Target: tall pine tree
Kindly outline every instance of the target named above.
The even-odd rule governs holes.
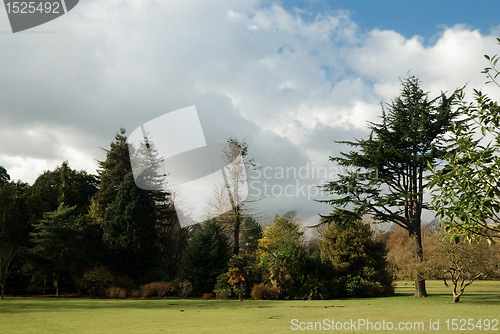
[[[158,254],[156,228],[156,221],[155,208],[152,193],[137,187],[131,171],[119,185],[115,198],[107,210],[102,226],[103,238],[108,255],[109,267],[113,269],[116,274],[128,276],[137,281],[143,281],[146,275],[156,268]]]

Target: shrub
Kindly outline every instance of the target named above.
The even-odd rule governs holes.
[[[133,291],[132,290],[136,289],[136,285],[134,281],[127,276],[120,276],[115,279],[114,286],[122,288],[129,292]]]
[[[310,278],[305,281],[304,285],[301,290],[303,299],[312,300],[327,299],[329,295],[328,290],[323,283],[318,280],[319,279]]]
[[[169,282],[153,282],[151,283],[145,284],[140,286],[140,293],[143,298],[156,297],[165,297],[173,293],[173,284]]]
[[[251,292],[251,297],[254,299],[260,299],[269,300],[278,299],[279,295],[278,290],[273,286],[269,284],[265,283],[260,283],[254,285]]]
[[[130,294],[132,298],[139,298],[141,297],[141,293],[139,289],[136,289],[132,290]]]
[[[104,293],[107,298],[116,299],[122,299],[126,298],[127,294],[127,290],[126,289],[115,286],[113,286],[108,288],[107,288]]]
[[[374,284],[363,279],[359,276],[355,276],[353,277],[348,277],[346,284],[346,291],[349,297],[371,297],[375,295],[375,289]]]
[[[229,278],[226,272],[217,277],[216,286],[215,284],[214,293],[215,293],[217,298],[222,299],[230,298],[233,292],[231,284],[229,282]]]
[[[184,280],[179,283],[179,288],[178,290],[179,294],[182,298],[186,298],[190,296],[192,294],[193,290],[192,284],[188,281],[186,280]]]
[[[114,281],[114,277],[111,271],[106,267],[96,267],[91,269],[84,273],[83,278],[79,280],[79,284],[81,284],[81,288],[92,296],[103,296],[106,289],[112,285]]]
[[[212,298],[213,297],[213,293],[205,293],[202,295],[202,299],[207,300]]]

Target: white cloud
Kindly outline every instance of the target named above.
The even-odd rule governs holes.
[[[397,96],[400,88],[399,78],[411,73],[421,77],[425,89],[437,94],[441,91],[451,91],[468,83],[469,87],[484,87],[485,78],[480,72],[486,64],[481,55],[498,53],[494,35],[485,35],[476,30],[459,25],[447,28],[429,44],[421,37],[405,38],[396,31],[376,30],[364,31],[344,12],[321,13],[312,19],[303,19],[299,11],[288,12],[278,5],[265,6],[258,0],[238,1],[223,0],[206,2],[191,1],[87,0],[63,17],[38,29],[54,33],[3,35],[0,40],[4,65],[0,69],[0,140],[7,143],[0,154],[0,165],[5,165],[11,176],[32,181],[35,174],[69,159],[71,167],[95,170],[95,158],[104,159],[99,147],[107,147],[115,132],[124,125],[130,132],[139,124],[176,109],[196,104],[208,137],[219,141],[232,135],[248,140],[251,153],[265,165],[303,165],[309,160],[324,166],[328,157],[320,158],[323,152],[337,152],[333,139],[353,140],[352,133],[362,134],[367,121],[377,121],[381,104]],[[284,213],[289,202],[280,202]],[[340,133],[348,138],[337,138]]]

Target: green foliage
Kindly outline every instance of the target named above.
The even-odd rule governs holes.
[[[67,281],[72,282],[75,278],[79,276],[82,265],[85,261],[85,255],[82,251],[83,230],[82,217],[74,215],[75,207],[68,207],[62,202],[58,209],[44,214],[44,218],[34,225],[34,232],[31,233],[33,246],[30,251],[29,256],[29,264],[28,266],[35,275],[44,279],[49,278],[54,281],[54,285],[58,294],[60,283]]]
[[[262,238],[263,232],[262,226],[254,219],[248,216],[243,222],[241,228],[240,249],[243,254],[248,254],[256,252],[258,247],[258,241]]]
[[[225,299],[231,297],[233,294],[233,287],[231,283],[229,281],[229,277],[227,273],[221,273],[217,278],[216,283],[214,288],[214,292],[217,298],[221,299]]]
[[[141,281],[143,275],[156,267],[158,251],[157,253],[155,228],[156,224],[154,203],[150,192],[138,188],[135,184],[132,173],[130,171],[118,187],[114,201],[111,203],[106,213],[104,221],[102,225],[103,236],[103,240],[107,249],[109,258],[109,265],[118,275],[127,275],[136,281]]]
[[[100,181],[99,190],[92,199],[90,214],[91,217],[95,223],[100,224],[105,220],[105,215],[108,208],[115,199],[117,195],[118,187],[125,178],[127,174],[131,173],[131,168],[129,150],[127,142],[126,131],[122,128],[119,133],[116,134],[115,139],[110,145],[110,149],[106,151],[106,161],[99,161],[99,177]]]
[[[227,274],[229,281],[240,300],[246,295],[247,289],[251,286],[254,274],[254,258],[249,255],[233,255],[230,259],[228,263],[228,270]]]
[[[466,103],[464,94],[460,94],[460,105],[459,109],[463,116],[460,120],[455,122],[449,143],[448,152],[444,158],[446,164],[440,169],[434,169],[430,184],[433,188],[433,206],[442,220],[444,229],[452,239],[458,241],[463,238],[469,241],[476,241],[483,236],[491,242],[500,238],[500,185],[498,181],[500,177],[500,106],[480,91],[474,90],[475,101],[471,103]]]
[[[184,253],[182,260],[180,275],[183,278],[191,282],[193,289],[193,293],[199,295],[213,291],[218,276],[222,273],[226,272],[230,252],[230,248],[228,240],[221,227],[214,221],[208,221],[200,228],[189,243]]]
[[[20,248],[26,245],[29,237],[29,232],[28,218],[26,213],[25,196],[27,185],[23,183],[8,182],[9,177],[5,170],[0,167],[0,262],[0,299],[3,299],[4,294],[7,281],[14,269],[18,261]]]
[[[303,282],[303,272],[302,270],[306,255],[304,248],[290,241],[286,241],[280,246],[275,249],[264,254],[262,258],[261,267],[263,268],[265,276],[265,280],[275,287],[278,293],[281,298],[290,298],[301,297],[297,294]]]
[[[7,171],[3,166],[0,166],[0,189],[7,184],[10,180],[10,176]]]
[[[291,220],[278,215],[276,215],[274,219],[274,226],[265,226],[262,237],[258,242],[258,254],[262,254],[264,252],[269,252],[280,247],[280,246],[286,242],[289,242],[298,245],[303,245],[303,234],[300,230],[299,225]]]
[[[106,267],[94,267],[86,272],[85,272],[83,276],[78,282],[83,291],[87,293],[91,296],[103,296],[108,288],[113,284],[114,280],[114,276],[112,272]]]
[[[385,243],[373,240],[371,231],[369,225],[365,224],[360,220],[352,220],[341,222],[331,221],[328,226],[320,246],[321,250],[321,256],[324,261],[332,265],[334,270],[338,276],[352,278],[347,280],[346,287],[348,291],[352,290],[361,293],[365,287],[376,285],[380,285],[382,289],[381,293],[385,294],[390,293],[392,285],[392,278],[387,268]],[[350,295],[356,295],[351,291]]]
[[[56,210],[62,202],[69,206],[75,206],[76,214],[83,214],[87,213],[90,203],[90,199],[96,192],[98,188],[98,183],[96,177],[83,171],[77,171],[70,168],[67,162],[66,162],[52,171],[46,171],[36,179],[33,185],[28,189],[27,196],[27,204],[31,218],[32,223],[44,217],[43,213]]]
[[[346,172],[337,179],[324,185],[324,190],[336,196],[332,199],[323,201],[332,205],[335,213],[350,206],[356,215],[361,216],[368,214],[372,216],[376,222],[391,222],[404,228],[417,239],[416,258],[420,262],[424,254],[419,240],[421,239],[422,211],[428,206],[424,199],[424,193],[427,188],[424,176],[432,166],[436,165],[446,152],[443,146],[444,137],[451,129],[453,120],[457,115],[452,107],[456,97],[456,92],[448,97],[443,94],[437,98],[431,99],[420,87],[419,81],[414,75],[402,81],[402,88],[400,96],[394,99],[383,111],[381,123],[370,123],[371,134],[368,138],[351,142],[341,142],[357,149],[346,153],[341,153],[341,157],[331,157],[331,161],[346,168]],[[417,273],[416,280],[416,296],[426,296],[425,283],[419,279]]]

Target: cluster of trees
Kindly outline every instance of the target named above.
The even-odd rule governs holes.
[[[196,235],[188,247],[183,263],[184,277],[193,282],[193,290],[198,293],[215,293],[219,298],[236,297],[240,298],[250,297],[258,299],[326,299],[330,298],[391,295],[393,291],[391,275],[387,269],[385,244],[372,238],[370,227],[358,218],[347,221],[331,221],[323,228],[319,248],[308,245],[305,241],[299,224],[293,221],[293,215],[288,214],[284,216],[275,216],[273,226],[265,226],[264,230],[255,222],[242,226],[254,230],[255,235],[262,234],[251,246],[237,254],[229,255],[225,245],[227,239],[216,221],[206,223]]]
[[[0,281],[3,294],[7,285],[9,293],[78,293],[118,297],[131,296],[216,294],[220,297],[289,298],[330,298],[344,296],[365,296],[386,295],[392,292],[392,280],[387,268],[385,247],[383,243],[372,240],[370,228],[357,217],[350,216],[348,221],[325,218],[324,236],[317,250],[307,246],[298,224],[293,221],[293,214],[275,217],[274,226],[261,227],[237,196],[232,197],[232,210],[200,225],[181,228],[169,193],[159,190],[144,190],[137,187],[132,172],[126,135],[122,128],[107,151],[106,160],[100,163],[99,176],[73,170],[66,162],[54,170],[45,172],[31,185],[12,181],[4,168],[0,168]],[[229,149],[239,151],[241,157],[246,157],[246,144],[230,138]],[[230,170],[229,187],[237,187],[241,180],[241,170]]]
[[[110,269],[116,277],[127,277],[137,283],[142,283],[167,278],[177,272],[183,248],[187,241],[189,232],[180,228],[169,195],[160,191],[148,191],[137,188],[132,174],[125,132],[122,128],[107,152],[106,160],[100,163],[99,176],[71,169],[66,162],[54,170],[45,172],[31,185],[20,182],[12,182],[5,168],[0,168],[0,275],[3,293],[7,280],[11,282],[11,292],[37,292],[44,293],[48,291],[58,294],[60,290],[71,293],[79,288],[78,283],[87,271],[104,266]]]
[[[465,241],[476,242],[483,238],[492,243],[500,237],[500,154],[500,106],[485,94],[474,89],[474,103],[466,102],[463,87],[448,95],[444,93],[434,98],[422,90],[418,78],[411,76],[402,81],[402,93],[383,109],[381,123],[369,123],[370,134],[368,138],[344,143],[355,149],[338,157],[330,157],[333,162],[346,168],[346,172],[324,186],[325,190],[335,196],[326,202],[333,206],[332,218],[346,210],[358,216],[369,215],[376,222],[390,222],[407,231],[412,243],[414,269],[412,275],[415,282],[415,297],[427,296],[425,281],[426,273],[424,264],[426,260],[422,239],[422,215],[424,210],[435,210],[442,222],[442,227],[456,244]],[[498,85],[496,80],[500,73],[497,67],[498,56],[485,56],[491,65],[483,70],[493,82]],[[433,193],[430,201],[426,199],[426,193]],[[443,250],[451,258],[453,253]]]

